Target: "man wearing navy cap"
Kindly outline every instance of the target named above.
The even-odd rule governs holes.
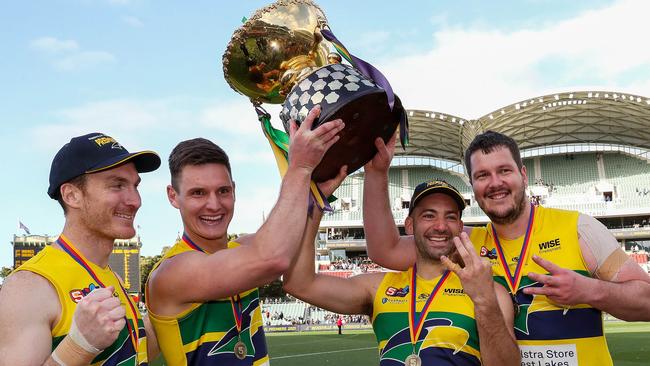
[[[113,138],[101,133],[92,133],[73,138],[59,150],[53,160],[50,171],[48,195],[62,206],[65,217],[65,225],[58,240],[17,269],[4,283],[0,298],[0,364],[19,365],[139,365],[147,362],[147,344],[142,317],[117,276],[107,264],[116,239],[128,239],[135,236],[133,222],[141,203],[138,187],[140,180],[139,174],[157,169],[162,161],[154,151],[129,152]]]
[[[371,317],[379,348],[380,366],[397,365],[413,366],[430,365],[521,365],[513,330],[514,308],[505,288],[494,284],[490,264],[482,261],[472,247],[466,235],[462,234],[463,225],[461,215],[466,203],[457,189],[443,181],[423,182],[416,187],[410,202],[409,214],[404,223],[406,232],[414,237],[417,248],[415,261],[408,270],[400,272],[367,273],[348,278],[341,278],[315,273],[314,262],[315,253],[314,242],[322,214],[318,211],[308,218],[301,251],[290,270],[284,277],[284,289],[295,297],[322,308],[341,314],[365,314]],[[448,259],[457,251],[465,264],[464,268]]]

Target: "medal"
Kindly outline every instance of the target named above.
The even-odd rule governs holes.
[[[240,340],[235,344],[234,349],[234,353],[236,357],[240,360],[242,360],[246,358],[247,354],[247,348],[245,344]]]
[[[405,360],[405,366],[420,366],[422,365],[422,361],[420,357],[419,356],[415,354],[410,354]]]
[[[493,238],[498,256],[505,273],[505,279],[513,295],[517,293],[522,276],[523,263],[526,262],[529,251],[528,249],[531,236],[532,236],[532,229],[534,220],[535,206],[531,204],[531,210],[525,236],[515,270],[513,275],[510,271],[505,255],[494,226],[490,224]]]
[[[416,310],[417,288],[416,290],[417,280],[417,267],[415,263],[412,271],[411,288],[412,290],[410,298],[411,302],[409,309],[409,333],[413,349],[413,353],[405,359],[405,366],[421,366],[422,362],[421,358],[416,353],[416,345],[422,329],[430,306],[433,300],[446,280],[450,276],[450,271],[446,270],[443,272],[423,307],[422,311],[418,314]]]

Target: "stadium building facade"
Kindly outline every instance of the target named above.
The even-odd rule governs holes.
[[[115,240],[114,247],[109,259],[109,265],[113,271],[119,275],[122,279],[127,292],[133,295],[139,295],[140,289],[140,249],[142,244],[139,236],[129,239],[119,239]],[[39,252],[44,249],[46,245],[50,245],[58,239],[58,236],[38,235],[14,235],[12,242],[14,258],[14,268],[17,268]]]
[[[575,210],[594,216],[606,225],[621,244],[645,269],[649,269],[647,252],[650,248],[650,98],[626,93],[602,91],[577,91],[535,97],[515,103],[473,120],[434,111],[409,110],[410,142],[404,151],[398,145],[389,173],[389,195],[395,222],[402,231],[412,192],[417,184],[430,179],[442,179],[456,186],[469,204],[462,215],[466,225],[484,225],[488,219],[477,204],[463,166],[465,149],[477,134],[491,130],[509,135],[519,144],[528,174],[528,194],[535,203],[548,207]],[[374,269],[367,261],[362,219],[363,171],[358,171],[348,177],[334,194],[340,199],[334,203],[334,212],[324,216],[316,243],[318,268],[322,272],[343,276]]]

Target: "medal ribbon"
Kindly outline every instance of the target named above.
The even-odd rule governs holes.
[[[185,232],[184,232],[182,237],[182,241],[192,249],[198,251],[205,253],[207,253],[205,251],[193,242]]]
[[[235,295],[237,296],[230,297],[232,308],[238,334],[242,331],[241,330],[243,320],[241,298],[239,294]],[[205,253],[207,253],[192,241],[186,233],[183,233],[182,239],[191,249]]]
[[[413,267],[411,282],[411,302],[409,310],[409,322],[411,341],[415,351],[415,346],[419,337],[429,308],[433,300],[444,283],[449,276],[450,271],[446,270],[444,271],[426,302],[422,310],[419,314],[416,311],[416,304],[417,294],[416,287],[417,269],[415,264]]]
[[[238,334],[238,338],[240,336],[242,325],[243,320],[242,307],[241,298],[239,294],[237,294],[237,295],[230,298],[231,303],[235,320],[237,330]]]
[[[107,287],[99,278],[92,269],[91,267],[76,250],[66,239],[62,234],[57,240],[57,244],[73,259],[83,268],[84,268],[87,272],[98,285],[103,288]],[[134,348],[134,352],[138,353],[139,336],[138,334],[137,313],[135,308],[131,301],[130,297],[118,279],[118,283],[124,295],[133,315],[135,329],[132,328],[127,318],[125,317],[127,328],[129,332],[129,337],[131,340]]]
[[[505,255],[494,226],[491,224],[491,230],[497,252],[502,266],[506,275],[506,279],[510,288],[512,294],[516,294],[521,280],[523,263],[525,262],[529,253],[529,246],[534,220],[535,206],[531,204],[531,210],[524,239],[520,253],[518,262],[515,268],[514,274],[511,274]]]

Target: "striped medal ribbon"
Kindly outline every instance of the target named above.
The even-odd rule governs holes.
[[[442,286],[449,276],[450,272],[445,270],[438,281],[429,297],[425,303],[421,312],[417,314],[416,309],[417,290],[416,286],[417,282],[417,267],[415,263],[412,270],[411,285],[411,301],[409,309],[409,327],[412,346],[412,354],[408,356],[409,361],[414,363],[421,364],[421,359],[416,353],[416,344],[418,340],[430,306]]]
[[[107,287],[99,278],[95,273],[91,267],[82,256],[64,236],[60,235],[56,242],[63,250],[83,268],[100,287],[105,288]],[[134,352],[138,353],[138,348],[139,340],[137,320],[137,312],[126,290],[118,279],[118,283],[125,297],[133,316],[134,327],[131,326],[126,315],[125,318],[126,324],[129,332],[129,336],[133,344]]]
[[[490,223],[491,231],[500,262],[506,275],[506,281],[513,295],[516,295],[522,276],[522,270],[524,262],[526,262],[529,251],[529,246],[534,220],[535,206],[531,204],[531,209],[523,244],[518,258],[519,258],[513,275],[511,272],[506,259],[503,248],[500,242],[494,226]]]

